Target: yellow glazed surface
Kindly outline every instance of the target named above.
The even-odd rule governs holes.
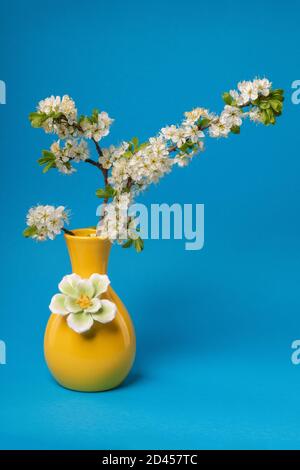
[[[136,347],[134,329],[129,315],[125,307],[110,285],[108,291],[102,296],[117,304],[117,316],[111,323],[103,324],[95,322],[91,330],[82,334],[78,334],[68,327],[65,317],[54,314],[50,316],[45,333],[44,344],[45,358],[50,371],[56,380],[64,387],[80,391],[104,391],[118,386],[127,376],[132,366],[134,360]],[[89,233],[96,233],[93,229],[74,230],[76,236],[65,235],[72,266],[72,271],[84,278],[88,278],[92,273],[106,274],[107,266],[111,244],[108,240],[102,240],[96,237],[89,237]]]

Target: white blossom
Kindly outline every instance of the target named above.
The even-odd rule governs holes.
[[[51,96],[39,102],[37,109],[38,113],[43,113],[50,116],[43,122],[44,131],[48,133],[56,133],[61,138],[65,138],[71,136],[78,136],[77,123],[77,110],[75,106],[75,102],[68,95],[64,95],[62,98],[58,96]],[[57,119],[54,115],[59,115],[61,112],[62,116]]]
[[[45,99],[39,102],[37,110],[42,113],[48,114],[53,113],[63,113],[69,122],[69,124],[73,124],[77,118],[77,110],[74,101],[68,95],[64,95],[62,98],[58,96],[52,96]]]
[[[192,111],[186,112],[184,114],[188,123],[189,124],[193,124],[198,121],[201,117],[204,118],[208,118],[209,116],[209,112],[207,109],[198,107],[199,108],[194,108]]]
[[[209,129],[209,133],[210,137],[216,138],[221,137],[227,137],[231,130],[231,128],[226,124],[221,123],[223,122],[218,121],[210,126]]]
[[[265,97],[269,96],[270,90],[272,86],[272,84],[268,79],[264,78],[265,79],[255,79],[253,83],[257,90],[259,95],[261,95]]]
[[[101,139],[109,134],[110,127],[113,121],[106,112],[98,113],[97,122],[95,122],[86,117],[80,121],[80,126],[82,130],[85,137],[89,139],[93,139],[98,143]]]
[[[161,129],[161,132],[164,137],[166,140],[170,140],[173,142],[175,141],[172,139],[176,138],[177,134],[177,128],[175,125],[171,125]]]
[[[199,129],[197,125],[186,125],[184,128],[185,135],[186,139],[190,140],[192,143],[196,143],[205,136],[203,131]]]
[[[249,112],[248,114],[251,121],[256,122],[262,122],[262,118],[261,113],[258,107],[253,107]]]
[[[177,130],[176,134],[173,137],[172,142],[178,146],[179,148],[184,145],[187,139],[186,136],[184,127],[178,127]]]
[[[241,94],[241,96],[243,100],[243,104],[245,104],[251,101],[255,101],[258,97],[258,91],[257,87],[255,83],[250,81],[243,81],[238,83],[238,88]]]
[[[236,126],[240,127],[242,124],[242,117],[243,113],[238,107],[234,106],[226,105],[223,111],[220,116],[220,123],[225,125],[225,127],[230,128],[234,126]]]
[[[237,106],[242,106],[246,103],[245,98],[245,97],[239,94],[237,90],[230,90],[229,93],[231,97],[235,100]]]
[[[116,147],[112,145],[108,148],[102,148],[102,155],[99,159],[99,163],[106,169],[110,169],[116,160],[120,158],[128,149],[130,145],[126,142],[122,142],[120,146]]]
[[[55,164],[57,169],[62,173],[66,174],[70,174],[76,171],[71,165],[72,161],[76,162],[85,161],[89,156],[89,152],[87,143],[82,139],[79,141],[75,139],[70,139],[65,142],[63,147],[60,146],[60,140],[53,143],[50,148],[55,157]]]
[[[268,97],[272,84],[267,78],[262,79],[258,79],[258,78],[253,81],[243,81],[238,83],[238,88],[239,92],[235,90],[231,90],[230,94],[236,102],[238,106],[243,106],[248,104],[256,100],[260,96]]]
[[[43,241],[48,238],[52,240],[60,233],[65,223],[68,223],[68,216],[64,206],[60,206],[56,207],[48,205],[40,205],[31,208],[28,212],[26,220],[28,228],[31,228],[31,233],[29,230],[29,236],[39,241]]]
[[[116,241],[121,244],[128,239],[136,240],[139,236],[137,230],[137,221],[131,217],[129,213],[130,205],[132,201],[132,193],[126,192],[115,197],[112,202],[106,205],[104,209],[104,213],[97,227],[97,236],[110,239],[112,242]]]
[[[166,143],[163,138],[160,136],[158,137],[153,137],[149,139],[149,145],[147,148],[148,155],[151,153],[157,157],[164,158],[162,157],[167,157],[169,154],[168,149]]]

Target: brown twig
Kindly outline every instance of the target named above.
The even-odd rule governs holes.
[[[63,232],[69,235],[74,236],[75,236],[75,233],[63,227],[62,230]]]
[[[92,161],[94,160],[88,161],[90,159],[86,160],[89,163],[91,163],[98,167],[102,172],[105,186],[107,186],[108,182],[108,170],[106,169],[98,162]],[[103,153],[101,148],[98,142],[93,138],[92,139],[93,143],[94,141],[99,158],[103,156]]]
[[[102,171],[102,168],[100,163],[96,161],[89,158],[84,161],[96,167]]]
[[[94,143],[96,147],[99,157],[103,156],[102,150],[98,142],[93,138],[92,139],[92,140]]]

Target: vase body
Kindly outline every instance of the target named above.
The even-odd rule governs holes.
[[[111,323],[103,324],[95,321],[91,329],[85,333],[77,333],[67,326],[66,317],[51,313],[46,329],[44,341],[44,348],[45,358],[49,369],[58,383],[67,388],[75,390],[91,392],[108,390],[116,387],[122,383],[128,374],[134,361],[136,346],[134,328],[127,310],[110,285],[107,292],[101,296],[113,302],[117,305],[117,313],[115,318]],[[74,231],[77,236],[65,235],[73,272],[87,279],[92,273],[106,274],[111,243],[107,240],[103,240],[88,235],[96,233],[93,229],[80,229]]]

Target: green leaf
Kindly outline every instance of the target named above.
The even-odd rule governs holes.
[[[228,105],[232,105],[232,104],[234,100],[232,96],[231,97],[230,93],[226,92],[224,93],[223,93],[222,97],[224,102]]]
[[[45,173],[49,171],[51,169],[56,167],[56,165],[54,161],[49,161],[51,162],[47,163],[43,169],[43,173]]]
[[[133,242],[132,238],[131,240],[130,238],[129,240],[125,242],[122,246],[122,248],[128,248],[132,246]]]
[[[112,186],[108,185],[107,184],[106,188],[105,188],[107,193],[109,197],[113,197],[115,196],[117,192]]]
[[[90,118],[93,123],[97,123],[98,121],[98,114],[100,113],[99,109],[95,108],[96,109],[93,109],[91,118]]]
[[[51,167],[55,167],[55,156],[52,152],[45,150],[43,150],[42,153],[42,157],[38,159],[38,163],[40,166],[47,165],[51,163],[52,166]],[[50,167],[50,165],[49,168],[43,172],[49,171],[47,170],[51,168]]]
[[[96,196],[100,198],[105,198],[106,196],[105,189],[99,189],[97,190],[96,191]]]
[[[37,233],[37,228],[34,226],[30,226],[26,228],[23,232],[23,236],[26,238],[27,238],[31,237]]]
[[[283,106],[281,101],[273,99],[271,99],[270,102],[270,104],[274,111],[278,114],[282,112],[282,108]]]
[[[138,148],[138,150],[140,150],[148,146],[150,144],[147,142],[143,142],[145,143],[141,143]]]
[[[129,150],[127,151],[123,154],[122,153],[122,157],[129,158],[133,155],[132,151]],[[131,145],[132,147],[132,144]]]
[[[143,251],[144,247],[144,241],[139,237],[133,241],[134,246],[137,252],[139,253]]]
[[[139,141],[138,137],[133,137],[131,140],[132,145],[133,143],[134,151],[136,151],[137,150],[139,145]]]
[[[44,166],[43,165],[49,162],[49,159],[46,157],[42,157],[37,160],[37,161],[40,166]]]
[[[53,152],[46,150],[42,150],[42,153],[43,157],[46,157],[50,159],[55,159],[55,156]]]
[[[264,125],[268,125],[269,123],[269,118],[267,113],[266,110],[262,110],[261,113],[261,118]]]
[[[271,124],[275,124],[275,118],[273,110],[271,108],[265,111],[268,113],[269,121]]]
[[[179,149],[180,151],[184,153],[189,147],[188,143],[186,143],[182,145]]]
[[[234,126],[231,128],[231,132],[234,134],[240,134],[240,126]]]
[[[48,119],[48,115],[45,113],[33,112],[29,114],[29,119],[31,123],[32,127],[37,128],[41,127],[44,122],[44,121]]]
[[[284,90],[282,89],[275,89],[270,92],[270,96],[279,100],[280,101],[284,101]]]
[[[268,109],[270,108],[270,104],[269,101],[264,101],[266,100],[259,102],[258,105],[260,108],[261,109]]]
[[[204,129],[208,127],[210,123],[210,120],[206,118],[204,118],[200,120],[199,119],[198,126],[200,129]]]
[[[98,189],[96,192],[96,196],[100,198],[107,198],[107,199],[115,196],[117,192],[116,191],[112,186],[108,185],[103,189]]]
[[[275,124],[275,118],[274,113],[272,109],[273,108],[268,108],[270,109],[263,110],[262,113],[262,119],[264,124],[267,125],[271,124]]]

